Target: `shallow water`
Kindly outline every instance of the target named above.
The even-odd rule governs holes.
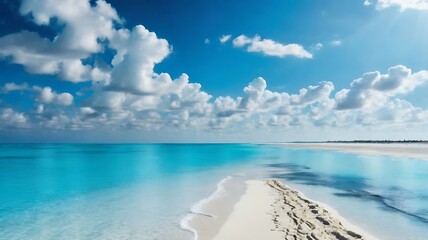
[[[382,239],[424,239],[428,234],[428,161],[371,156],[361,156],[322,150],[291,149],[283,147],[262,145],[220,144],[99,144],[86,145],[67,144],[0,144],[0,239],[193,239],[193,234],[180,228],[180,222],[188,213],[193,205],[211,194],[220,180],[230,175],[241,174],[280,178],[288,185],[296,188],[312,199],[324,202],[336,209],[343,216],[373,235]]]
[[[370,234],[380,239],[425,239],[428,234],[428,161],[415,159],[408,159],[379,156],[363,156],[332,151],[300,149],[288,149],[280,162],[267,165],[273,168],[270,175],[272,177],[282,179],[284,183],[302,192],[308,197],[331,206],[341,215]]]
[[[188,212],[194,203],[207,196],[215,189],[216,183],[228,175],[241,171],[246,162],[251,162],[259,153],[253,146],[240,145],[126,145],[59,145],[0,145],[0,239],[115,239],[191,239],[193,234],[180,228],[180,221]]]

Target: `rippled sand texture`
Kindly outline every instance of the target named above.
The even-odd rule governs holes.
[[[304,198],[300,196],[298,192],[286,187],[276,180],[269,180],[265,183],[275,192],[275,200],[272,205],[272,218],[274,225],[273,231],[284,232],[284,239],[305,239],[309,240],[334,239],[363,239],[363,236],[356,233],[345,228],[341,222],[320,205]]]
[[[247,190],[239,202],[235,205],[234,210],[222,227],[214,240],[242,239],[251,240],[267,239],[272,240],[280,239],[295,240],[300,239],[311,240],[340,239],[338,240],[353,239],[365,239],[363,236],[346,228],[334,215],[318,204],[304,198],[297,192],[283,185],[278,180],[269,180],[265,181],[257,180],[247,181]]]

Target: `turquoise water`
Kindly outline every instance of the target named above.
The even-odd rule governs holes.
[[[277,163],[267,164],[273,168],[269,176],[282,179],[284,183],[302,192],[308,197],[331,206],[352,223],[358,226],[371,235],[380,239],[425,239],[428,234],[428,161],[415,159],[396,158],[383,156],[362,156],[332,151],[318,150],[290,149],[284,150],[280,149],[281,157]]]
[[[193,205],[214,191],[218,182],[226,177],[241,174],[280,178],[287,184],[299,190],[312,199],[324,202],[334,208],[351,222],[373,235],[382,239],[425,239],[428,233],[428,161],[371,156],[361,156],[330,151],[295,149],[263,145],[217,144],[98,144],[88,145],[66,144],[0,144],[0,239],[167,239],[193,239],[192,234],[180,228],[180,223]]]

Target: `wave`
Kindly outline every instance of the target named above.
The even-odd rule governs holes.
[[[192,219],[196,216],[200,215],[208,217],[213,217],[215,218],[216,216],[206,212],[204,212],[204,207],[210,202],[225,194],[225,186],[224,188],[225,183],[232,179],[232,176],[227,176],[217,183],[215,191],[207,197],[197,202],[191,207],[189,212],[181,219],[180,224],[181,229],[192,233],[194,237],[193,239],[196,240],[198,239],[198,234],[197,230],[191,227],[190,223]]]

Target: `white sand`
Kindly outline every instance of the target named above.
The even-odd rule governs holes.
[[[364,239],[363,236],[348,229],[332,214],[321,205],[304,198],[296,191],[290,189],[283,185],[279,181],[273,180],[264,181],[258,180],[247,181],[247,188],[246,192],[235,206],[232,212],[220,229],[214,240],[234,240],[241,239],[250,240],[303,239],[311,240],[322,239]]]
[[[297,148],[324,149],[336,150],[346,152],[368,155],[381,155],[399,157],[408,158],[412,158],[424,160],[428,160],[428,144],[419,144],[415,143],[407,144],[395,143],[391,144],[371,143],[287,143],[285,144],[278,144],[280,145]]]
[[[273,239],[281,239],[282,234],[279,232],[271,231],[273,228],[271,205],[275,201],[275,197],[270,188],[262,181],[254,181],[247,181],[248,187],[246,192],[238,203],[236,204],[232,213],[221,228],[214,240],[236,240],[241,239],[250,240]]]
[[[245,192],[246,187],[245,178],[237,177],[235,176],[221,182],[219,184],[216,191],[206,199],[202,200],[203,202],[198,203],[197,209],[192,209],[193,213],[188,216],[187,222],[183,228],[195,233],[195,239],[200,240],[212,240],[233,210],[234,206]]]

